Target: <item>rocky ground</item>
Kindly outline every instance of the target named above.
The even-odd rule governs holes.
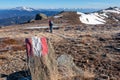
[[[27,69],[26,64],[27,66],[26,59],[26,55],[25,42],[25,38],[28,38],[33,36],[37,36],[39,37],[44,36],[48,38],[51,42],[55,50],[55,52],[58,58],[61,54],[68,54],[72,56],[75,64],[81,69],[84,70],[88,71],[95,74],[95,80],[119,80],[120,76],[120,31],[120,27],[119,23],[118,25],[111,24],[113,25],[105,24],[107,25],[94,25],[96,26],[88,25],[64,25],[65,26],[59,29],[55,29],[53,33],[49,33],[49,32],[46,28],[46,30],[35,29],[37,30],[24,30],[23,28],[27,26],[22,27],[24,26],[23,25],[19,26],[1,28],[0,31],[0,74],[3,74],[0,76],[4,76],[20,71],[25,70]],[[3,79],[1,78],[0,78],[1,80]]]

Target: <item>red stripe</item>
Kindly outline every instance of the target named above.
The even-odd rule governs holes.
[[[45,37],[43,37],[41,38],[42,50],[42,55],[44,56],[48,54],[48,50],[47,41]]]
[[[26,46],[27,56],[30,57],[28,56],[33,56],[32,43],[32,39],[30,38],[28,38],[24,41],[26,42]]]

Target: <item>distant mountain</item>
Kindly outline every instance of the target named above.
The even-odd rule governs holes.
[[[41,13],[46,14],[48,16],[53,16],[60,13],[62,11],[66,11],[79,12],[77,13],[81,16],[79,17],[81,22],[85,24],[104,24],[108,22],[113,22],[120,21],[120,8],[116,7],[110,7],[106,9],[101,10],[99,9],[90,9],[74,8],[66,8],[50,9],[35,9],[28,7],[15,7],[17,8],[8,9],[0,10],[0,26],[3,26],[15,24],[19,24],[24,23],[32,19],[34,19],[36,14]]]
[[[59,11],[50,10],[52,11],[47,10],[43,9],[45,10],[41,9],[43,10],[32,9],[34,8],[22,7],[15,7],[17,8],[8,9],[0,10],[0,19],[7,18],[15,17],[16,16],[20,16],[18,17],[23,16],[34,16],[39,13],[43,13],[47,15],[47,16],[51,16],[57,13]]]
[[[39,10],[27,7],[15,7],[17,8],[8,9],[0,10],[0,26],[4,26],[9,25],[22,23],[23,21],[23,23],[26,22],[31,19],[34,19],[36,14],[41,13],[46,14],[48,16],[52,16],[60,12],[58,11],[53,11],[43,10]]]
[[[14,17],[2,19],[0,19],[0,25],[3,26],[12,25],[17,24],[21,24],[27,22],[29,21],[27,20],[30,20],[34,18],[33,16],[23,16],[19,17],[18,15],[18,17]]]
[[[106,12],[111,13],[116,13],[120,14],[120,8],[116,7],[110,7],[101,11],[102,12],[108,13]]]
[[[38,9],[41,10],[54,11],[77,11],[85,13],[96,12],[94,11],[99,11],[100,9],[87,8],[58,8],[56,9]]]
[[[25,11],[35,11],[35,9],[28,7],[23,7],[25,6],[21,7],[17,7],[10,10],[14,10]]]

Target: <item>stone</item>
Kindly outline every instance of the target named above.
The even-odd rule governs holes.
[[[36,21],[33,19],[29,20],[28,23],[31,23]]]
[[[35,20],[38,20],[47,19],[47,16],[45,14],[39,13],[41,14],[37,14],[35,18]]]
[[[61,56],[57,58],[58,68],[59,72],[63,79],[60,80],[74,80],[70,78],[73,78],[74,75],[74,78],[79,77],[79,80],[83,80],[84,77],[85,79],[88,78],[92,78],[95,76],[90,73],[85,71],[84,71],[76,66],[74,62],[73,61],[73,57],[72,56],[67,54],[65,54],[61,55]]]

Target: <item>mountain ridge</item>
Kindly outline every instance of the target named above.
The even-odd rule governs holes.
[[[95,24],[93,25],[98,24],[105,24],[109,22],[109,23],[112,22],[119,22],[120,20],[119,16],[120,14],[120,8],[116,7],[109,7],[109,8],[98,11],[92,13],[84,14],[86,13],[77,12],[78,15],[82,15],[79,17],[81,22],[85,24],[93,24],[91,25]]]
[[[4,26],[13,24],[13,23],[15,24],[24,23],[28,21],[29,20],[34,19],[36,14],[41,13],[46,14],[48,16],[53,16],[59,14],[61,11],[65,11],[68,12],[70,10],[71,10],[70,12],[80,12],[79,10],[77,11],[78,8],[74,9],[75,10],[70,9],[66,8],[63,10],[61,8],[57,10],[58,9],[35,9],[28,7],[15,7],[17,8],[13,8],[6,11],[2,11],[5,13],[3,13],[0,11],[1,18],[2,16],[3,18],[4,19],[0,18],[0,26]],[[110,7],[108,8],[92,12],[82,12],[79,14],[77,14],[81,16],[81,17],[79,17],[81,22],[84,24],[104,24],[108,22],[119,22],[120,18],[119,20],[120,8],[118,7]],[[25,15],[27,17],[29,17],[24,19],[23,19]],[[117,14],[119,16],[117,16],[113,14]],[[5,23],[5,22],[9,22],[10,23]],[[60,15],[56,16],[58,17]],[[84,17],[82,18],[81,18],[82,16]],[[68,15],[71,16],[73,15]],[[93,17],[95,18],[90,18]],[[112,17],[114,18],[109,18]],[[82,15],[84,14],[84,16]],[[11,21],[10,19],[11,17]],[[92,21],[94,22],[91,22]]]

